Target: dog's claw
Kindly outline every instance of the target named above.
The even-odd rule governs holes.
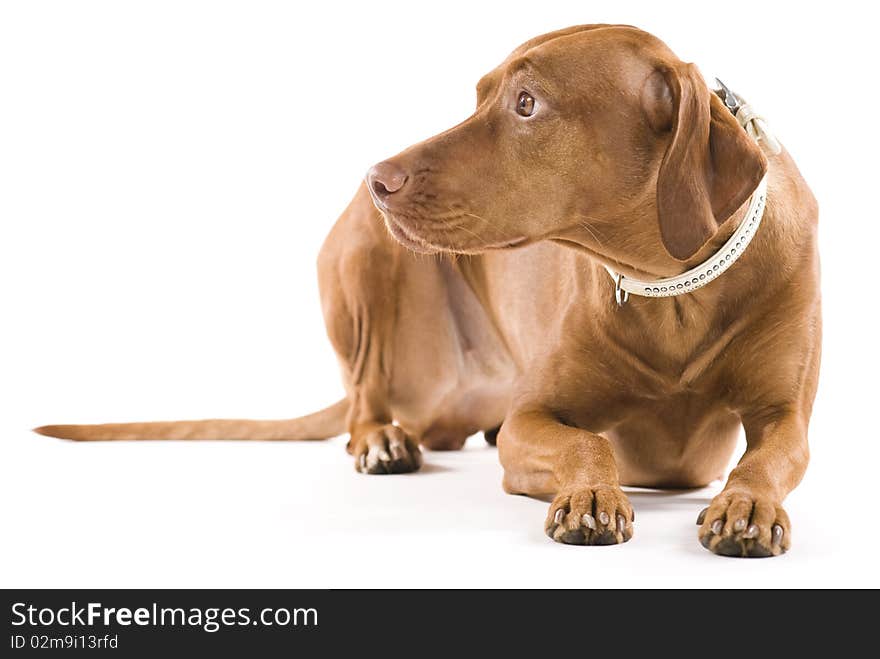
[[[743,535],[743,538],[748,539],[752,539],[758,537],[760,530],[758,526],[753,524],[754,525],[750,525]]]
[[[723,527],[723,523],[720,519],[714,521],[711,526],[712,533],[716,535],[720,535],[722,531]]]
[[[582,523],[586,526],[591,530],[596,530],[597,527],[596,522],[592,515],[588,514],[584,514],[582,517]]]
[[[560,508],[556,512],[554,518],[554,522],[557,524],[561,524],[564,517],[564,510]]]
[[[366,467],[368,471],[373,471],[380,461],[380,451],[378,447],[372,445],[369,449],[366,455]]]
[[[390,444],[389,447],[390,452],[394,460],[405,460],[407,456],[405,448],[399,443],[395,442]]]
[[[696,523],[698,525],[702,525],[704,521],[708,511],[708,507],[700,511],[697,518]]]
[[[610,517],[605,511],[601,511],[598,515],[598,520],[601,525],[606,526],[610,523]]]
[[[742,531],[746,528],[747,522],[746,520],[741,518],[736,521],[733,526],[734,532],[738,533]]]
[[[617,514],[617,525],[618,531],[622,534],[624,533],[626,526],[626,521],[623,515]]]
[[[783,536],[783,528],[778,524],[773,526],[772,531],[772,543],[775,547],[781,545],[782,540]]]

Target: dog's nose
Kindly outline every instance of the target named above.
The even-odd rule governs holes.
[[[407,181],[408,177],[406,173],[398,166],[389,161],[385,161],[377,164],[370,168],[366,176],[367,182],[371,190],[376,197],[383,200],[389,196],[401,190]]]

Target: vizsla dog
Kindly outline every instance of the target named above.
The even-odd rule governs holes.
[[[692,65],[681,62],[659,39],[629,26],[589,25],[560,30],[528,41],[478,82],[476,112],[462,123],[375,166],[327,238],[317,263],[325,323],[342,366],[347,398],[319,413],[288,421],[209,421],[43,427],[39,433],[74,439],[320,439],[347,431],[356,469],[369,475],[417,471],[422,461],[420,449],[457,449],[477,430],[497,442],[507,493],[554,496],[544,527],[557,542],[592,545],[624,543],[632,537],[634,513],[621,485],[655,488],[696,488],[722,476],[743,426],[748,448],[721,492],[698,518],[700,542],[714,553],[735,556],[776,556],[791,547],[791,527],[782,501],[803,477],[808,459],[807,429],[818,378],[821,327],[816,202],[787,151],[763,147]],[[705,271],[682,285],[668,279],[700,267]],[[644,291],[626,291],[635,281],[650,282]]]

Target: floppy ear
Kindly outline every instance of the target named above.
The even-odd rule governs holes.
[[[642,94],[649,123],[656,132],[669,134],[669,145],[660,166],[657,184],[657,208],[661,235],[665,248],[674,258],[683,261],[694,255],[717,231],[722,224],[746,201],[762,179],[767,169],[767,161],[759,147],[740,125],[715,94],[710,91],[693,64],[681,64],[658,70],[649,77]]]

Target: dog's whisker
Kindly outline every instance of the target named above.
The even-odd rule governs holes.
[[[467,232],[483,244],[486,242],[485,238],[475,231],[462,224],[456,224],[455,229]],[[484,218],[476,214],[465,211],[457,212],[457,217],[469,217],[488,223]],[[450,212],[456,213],[456,210],[451,206],[446,206]]]
[[[604,243],[599,236],[597,231],[594,226],[590,223],[588,219],[579,219],[578,224],[591,235],[592,238],[598,243],[600,247],[604,247]]]

